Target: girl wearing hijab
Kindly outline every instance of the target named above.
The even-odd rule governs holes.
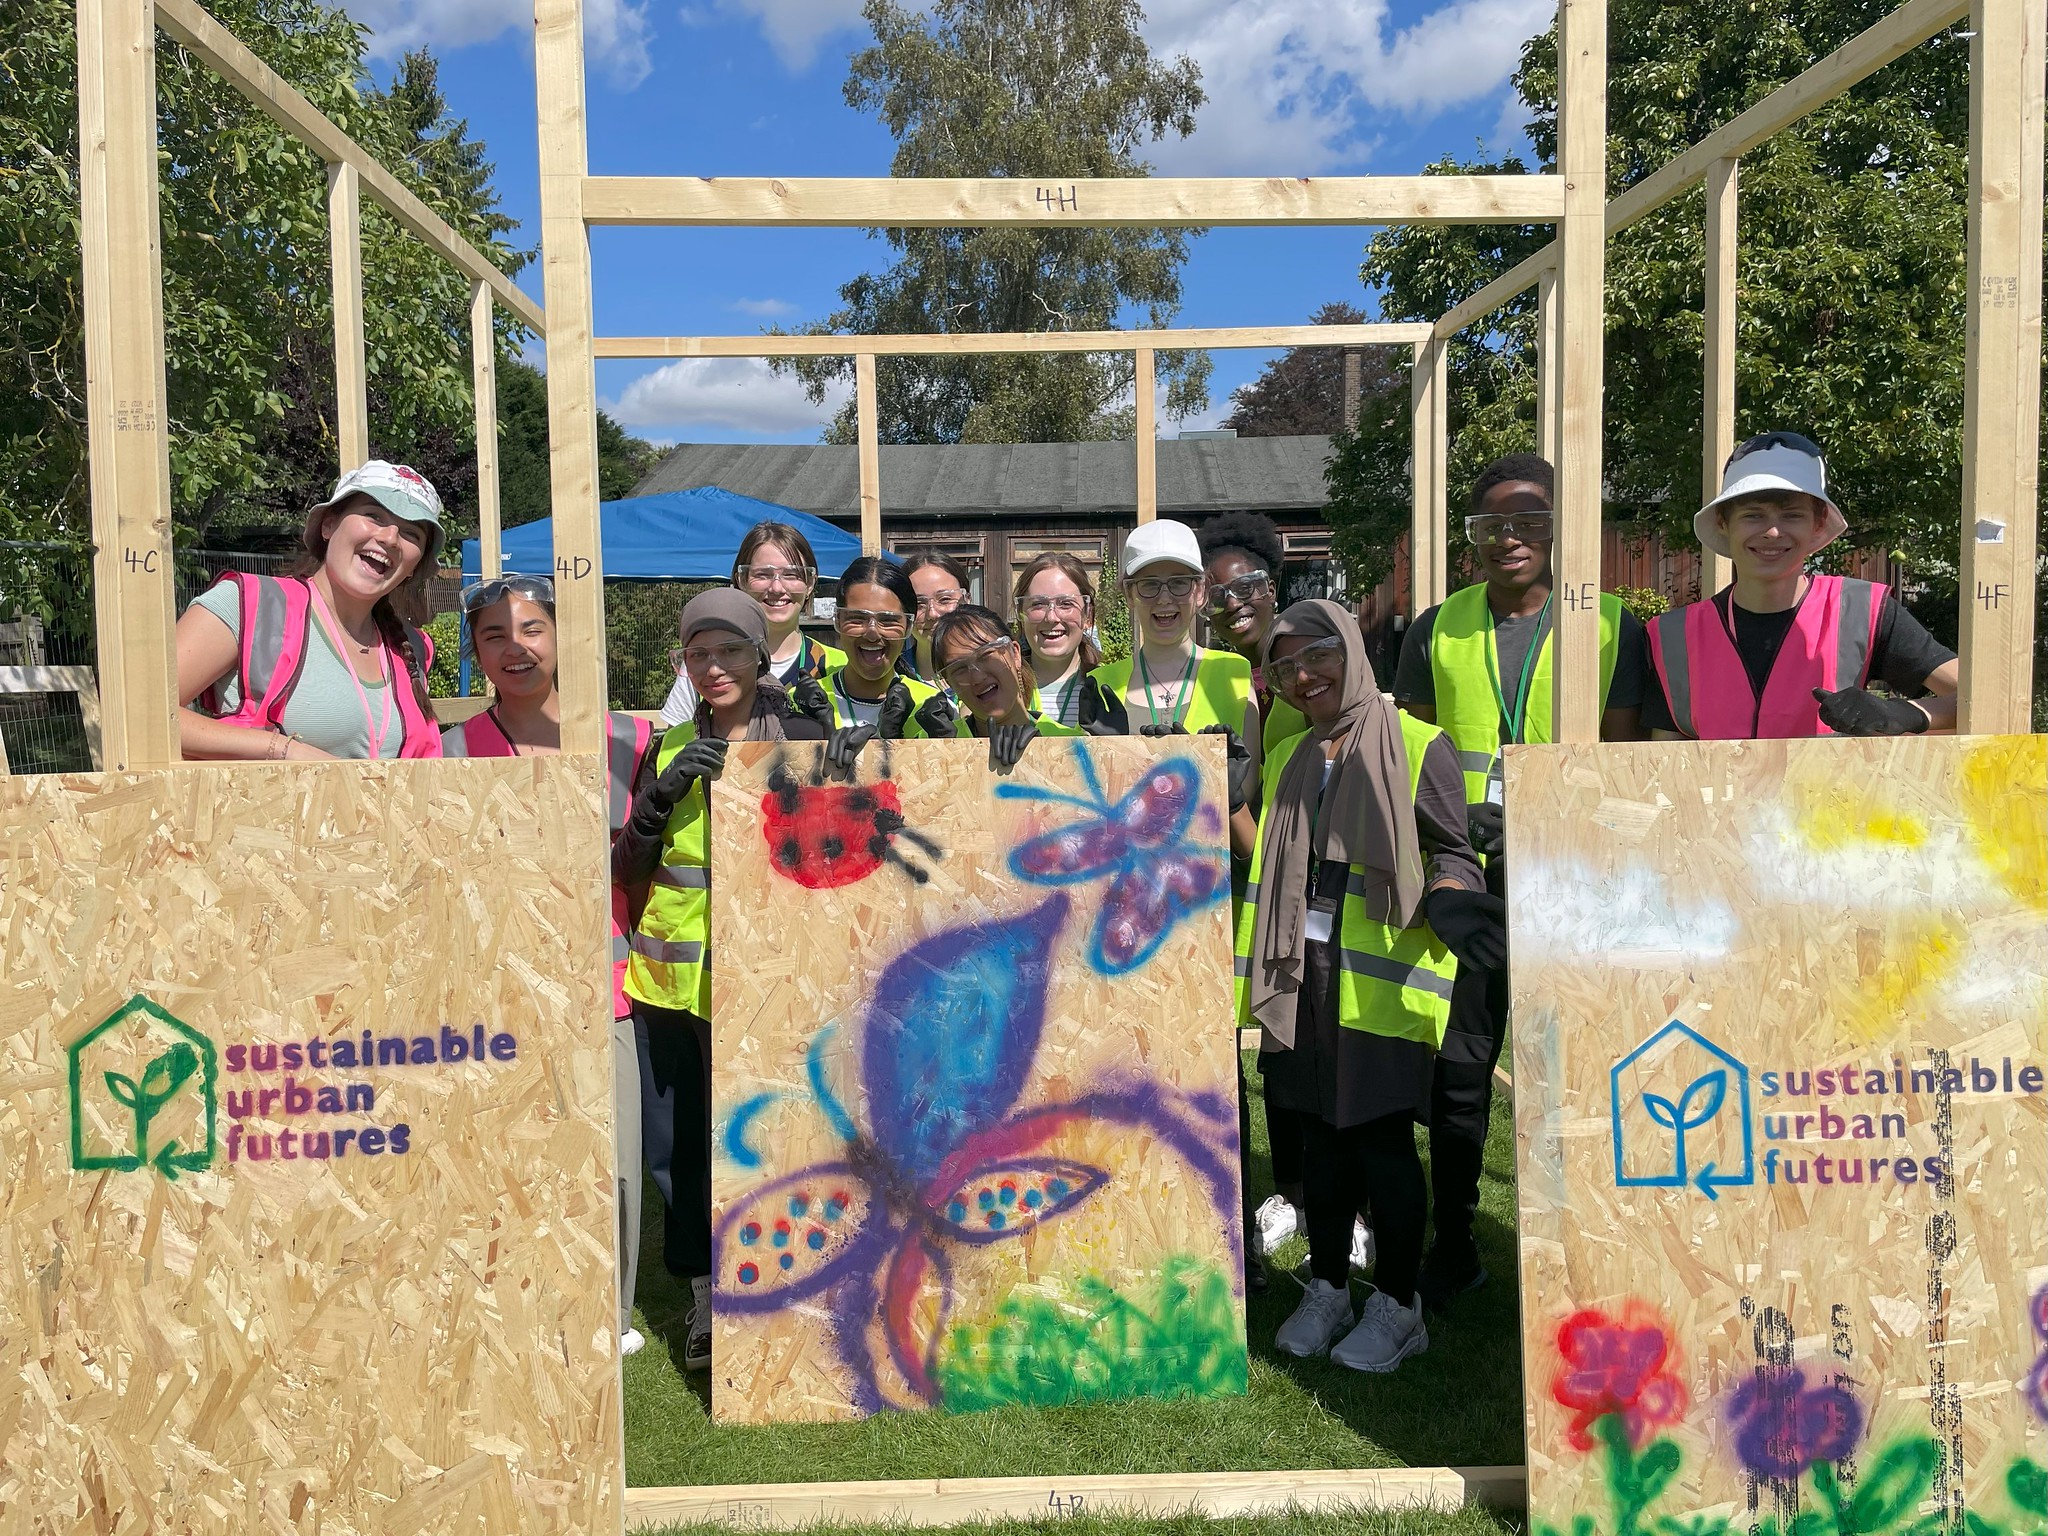
[[[708,1369],[711,1339],[709,954],[708,783],[721,775],[729,742],[740,740],[822,740],[822,728],[790,709],[783,685],[772,680],[769,631],[763,607],[746,593],[728,588],[702,592],[683,608],[675,665],[691,679],[697,699],[694,716],[668,729],[636,792],[631,815],[613,841],[613,882],[628,889],[652,881],[648,898],[630,942],[625,988],[632,1004],[640,1076],[643,1152],[664,1206],[664,1260],[671,1273],[690,1282],[694,1299],[682,1361],[686,1369]]]
[[[818,571],[814,548],[800,529],[779,521],[765,520],[751,527],[737,550],[731,576],[731,585],[759,601],[767,617],[772,679],[790,687],[801,677],[822,678],[830,668],[845,664],[846,655],[805,635],[800,627],[803,610],[815,590]],[[663,722],[670,725],[691,718],[698,704],[693,682],[686,670],[679,675],[662,709]]]
[[[943,616],[934,627],[932,653],[939,675],[967,709],[958,734],[988,738],[991,766],[1003,771],[1015,766],[1030,741],[1040,736],[1077,736],[1085,733],[1079,728],[1064,725],[1039,713],[1036,683],[1019,644],[998,615],[979,605],[960,605]]]
[[[461,595],[471,653],[492,687],[493,703],[482,713],[443,732],[444,758],[559,755],[560,700],[557,683],[554,587],[549,577],[513,575],[473,583]],[[624,984],[633,914],[645,898],[645,890],[614,885],[611,892],[614,977],[615,1156],[619,1188],[620,1354],[627,1357],[645,1345],[633,1323],[642,1189],[638,1047]],[[652,749],[652,726],[647,720],[612,712],[607,719],[607,770],[610,831],[615,836],[623,829],[635,784]]]
[[[1334,602],[1315,600],[1290,607],[1272,627],[1263,663],[1274,687],[1309,722],[1307,730],[1278,744],[1264,772],[1263,807],[1255,823],[1248,808],[1232,814],[1232,847],[1253,862],[1238,926],[1239,1020],[1263,1029],[1261,1064],[1267,1098],[1308,1119],[1304,1185],[1312,1278],[1302,1303],[1275,1336],[1278,1348],[1303,1358],[1324,1352],[1353,1369],[1385,1373],[1428,1346],[1416,1285],[1429,1206],[1413,1126],[1427,1118],[1435,1051],[1443,1036],[1456,963],[1495,965],[1505,959],[1505,930],[1468,841],[1463,772],[1445,733],[1399,713],[1377,690],[1355,619]],[[1354,1219],[1369,1207],[1377,1244],[1374,1289],[1355,1325],[1348,1285]]]

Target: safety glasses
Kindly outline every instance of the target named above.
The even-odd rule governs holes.
[[[834,625],[841,634],[872,632],[884,638],[892,638],[904,635],[909,627],[909,616],[899,611],[870,611],[839,608],[834,617]]]
[[[1210,604],[1211,612],[1222,613],[1234,607],[1250,604],[1273,591],[1270,576],[1264,572],[1253,572],[1228,583],[1210,587]]]
[[[1155,600],[1164,593],[1169,594],[1176,599],[1185,599],[1190,595],[1201,578],[1194,576],[1178,576],[1169,578],[1142,578],[1131,580],[1127,584],[1131,590],[1140,600],[1148,602]]]
[[[955,587],[934,589],[931,593],[918,595],[915,608],[920,612],[947,613],[959,606],[968,595],[965,590]]]
[[[509,595],[520,595],[538,603],[553,605],[555,601],[555,590],[551,579],[543,576],[506,575],[477,581],[462,588],[459,597],[462,612],[467,614],[499,602]]]
[[[1015,676],[1014,640],[1005,639],[990,642],[937,668],[939,675],[956,692],[967,678],[1002,673]],[[999,668],[994,665],[998,656],[1005,657],[1005,665]]]
[[[784,588],[809,589],[815,581],[816,570],[809,567],[758,565],[742,565],[737,568],[737,575],[744,586],[757,589]]]
[[[760,657],[756,647],[746,641],[736,640],[714,645],[696,645],[674,648],[669,653],[672,666],[678,673],[687,670],[695,675],[715,669],[735,677],[758,669]]]
[[[1345,656],[1343,638],[1332,636],[1307,643],[1284,657],[1272,657],[1265,664],[1264,670],[1274,685],[1284,691],[1298,687],[1300,677],[1326,680],[1342,672]]]
[[[1078,618],[1085,610],[1086,603],[1083,598],[1069,593],[1055,596],[1037,596],[1024,598],[1020,605],[1020,612],[1027,618],[1041,620],[1056,616],[1066,619]]]
[[[1524,513],[1512,515],[1483,515],[1466,517],[1465,526],[1468,539],[1475,547],[1489,546],[1510,538],[1522,543],[1548,542],[1553,538],[1554,519],[1551,513]]]

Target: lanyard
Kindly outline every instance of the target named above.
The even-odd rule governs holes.
[[[1537,617],[1536,631],[1526,652],[1512,709],[1502,692],[1497,670],[1497,646],[1494,636],[1496,626],[1490,604],[1485,605],[1488,623],[1488,641],[1486,649],[1488,677],[1502,717],[1508,724],[1508,741],[1521,742],[1530,683],[1537,658],[1548,636],[1545,626],[1551,600],[1547,595]]]
[[[1187,664],[1179,683],[1179,690],[1166,723],[1173,724],[1179,722],[1190,692],[1193,678],[1197,669],[1200,652],[1198,647],[1191,650]],[[1155,726],[1161,724],[1159,712],[1153,698],[1154,686],[1141,648],[1139,649],[1138,662],[1145,689],[1146,701],[1151,723]]]
[[[372,721],[368,695],[351,659],[338,622],[317,585],[309,581],[308,586],[312,595],[317,616],[356,692],[363,711],[368,757],[373,760],[381,758],[381,749],[388,733],[391,717],[393,681],[383,645],[379,647],[379,665],[384,677],[383,709],[381,723]]]

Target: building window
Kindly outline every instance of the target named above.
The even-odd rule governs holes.
[[[1007,590],[1013,592],[1024,570],[1043,553],[1062,553],[1071,555],[1081,563],[1095,587],[1100,588],[1107,551],[1107,537],[1078,534],[1072,536],[1037,538],[1012,538],[1011,543],[1011,567]]]
[[[1281,597],[1281,608],[1304,600],[1324,598],[1345,602],[1347,588],[1344,572],[1332,553],[1330,533],[1325,529],[1303,532],[1287,532],[1283,535],[1286,560],[1286,570]]]

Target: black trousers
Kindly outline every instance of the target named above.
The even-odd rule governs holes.
[[[1271,1172],[1276,1191],[1300,1191],[1306,1154],[1308,1122],[1315,1118],[1277,1105],[1269,1095],[1265,1104]],[[1244,1229],[1249,1241],[1258,1202],[1254,1197],[1250,1173],[1251,1157],[1250,1087],[1240,1056],[1238,1073],[1241,1186]]]
[[[1431,1096],[1430,1163],[1435,1231],[1433,1267],[1439,1260],[1463,1267],[1478,1261],[1473,1232],[1489,1122],[1494,1070],[1502,1051],[1510,999],[1509,972],[1483,970],[1461,965],[1453,984],[1448,1031],[1434,1067]]]
[[[686,1280],[711,1274],[711,1059],[709,1022],[694,1014],[633,1001],[633,1022],[640,1069],[642,1147],[650,1174],[664,1205],[663,1258],[669,1273]]]
[[[1307,1118],[1306,1199],[1312,1276],[1339,1287],[1347,1285],[1354,1216],[1364,1213],[1373,1229],[1377,1250],[1373,1279],[1376,1286],[1404,1305],[1413,1304],[1428,1213],[1428,1194],[1422,1162],[1416,1148],[1414,1116],[1404,1111],[1339,1130],[1317,1116]]]

